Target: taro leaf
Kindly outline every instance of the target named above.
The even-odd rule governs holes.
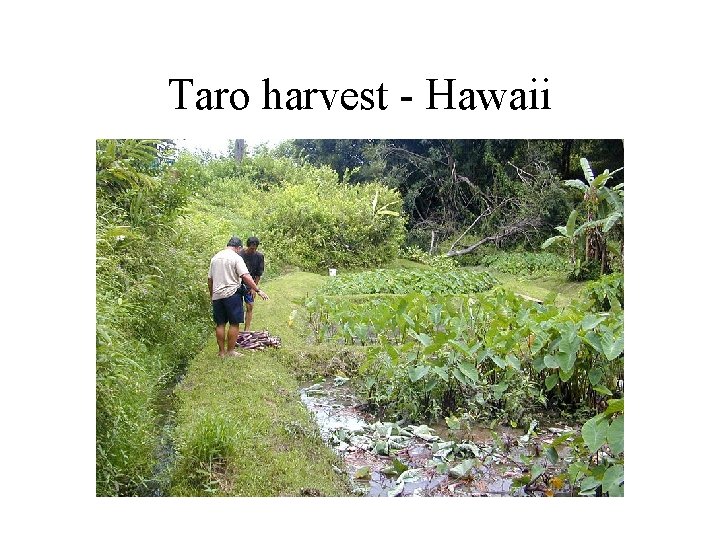
[[[530,351],[533,355],[538,353],[544,346],[546,344],[549,337],[546,333],[542,332],[537,332],[533,341]]]
[[[538,356],[533,359],[532,364],[534,370],[539,373],[546,367],[543,357]]]
[[[437,332],[434,336],[432,343],[426,347],[422,352],[426,355],[430,355],[441,349],[448,340],[447,334],[441,332]]]
[[[453,415],[452,416],[446,417],[445,416],[445,421],[447,425],[450,430],[459,430],[461,426],[461,423],[459,419]]]
[[[476,459],[468,459],[463,461],[459,464],[449,469],[450,476],[457,477],[461,478],[466,476],[472,469],[476,463]]]
[[[411,381],[415,382],[423,378],[429,371],[430,367],[426,365],[419,365],[421,366],[412,367],[408,369],[408,373]]]
[[[408,467],[395,457],[391,464],[380,471],[384,474],[394,476],[398,476],[408,469]]]
[[[611,466],[606,470],[602,480],[602,488],[603,492],[607,492],[609,496],[623,496],[624,492],[624,469],[623,465],[616,464]]]
[[[383,455],[388,455],[389,451],[388,442],[383,440],[380,440],[376,442],[376,443],[373,450],[376,454]]]
[[[457,379],[460,383],[464,384],[468,384],[468,380],[467,379],[458,368],[453,368],[452,373],[456,380]]]
[[[447,474],[449,470],[449,464],[448,464],[444,462],[438,462],[436,466],[436,472],[439,474]]]
[[[619,399],[614,399],[608,400],[608,405],[606,409],[603,414],[608,415],[612,414],[616,412],[624,412],[624,397]]]
[[[423,391],[427,393],[428,392],[432,391],[438,383],[438,380],[435,378],[431,378],[433,379],[426,380]]]
[[[573,370],[569,371],[566,371],[560,370],[559,375],[561,381],[566,382],[571,379],[573,374]]]
[[[608,430],[607,437],[609,447],[612,452],[617,455],[624,451],[624,416],[620,416],[612,421]]]
[[[599,354],[603,352],[602,344],[599,336],[593,331],[590,331],[585,334],[584,339],[587,343],[591,345]]]
[[[401,495],[403,491],[404,487],[404,481],[400,481],[396,483],[395,487],[394,487],[387,492],[387,496],[389,497],[393,497]]]
[[[481,457],[481,452],[477,445],[471,442],[467,442],[465,443],[461,443],[457,445],[457,449],[458,455],[471,455],[477,458]]]
[[[506,356],[506,358],[507,364],[511,366],[519,372],[521,368],[519,359],[517,358],[515,354],[511,353]]]
[[[621,334],[617,340],[611,331],[608,331],[603,334],[601,339],[602,349],[608,361],[611,361],[617,357],[624,351],[624,336]]]
[[[514,488],[520,488],[527,485],[530,482],[531,478],[528,474],[517,477],[516,477],[512,480],[511,487]]]
[[[558,364],[562,371],[572,372],[574,364],[575,358],[574,354],[572,355],[566,352],[559,352],[556,356]]]
[[[508,387],[508,383],[502,382],[504,383],[499,383],[490,387],[493,389],[495,399],[500,399],[505,391],[506,391]]]
[[[367,466],[362,466],[355,472],[354,477],[356,479],[368,479],[370,476],[370,468]]]
[[[449,340],[449,343],[453,345],[453,347],[460,351],[465,355],[471,357],[472,353],[470,349],[466,343],[455,340]]]
[[[439,438],[431,433],[431,429],[426,425],[423,424],[418,426],[407,426],[411,428],[413,435],[428,441],[433,441]]]
[[[580,461],[577,461],[570,464],[568,468],[568,477],[571,484],[575,484],[581,477],[583,477],[589,473],[587,466]]]
[[[607,436],[609,425],[607,419],[603,418],[601,414],[586,421],[581,430],[582,437],[591,454],[597,452],[601,446],[605,443]]]
[[[458,365],[459,370],[469,379],[476,383],[477,383],[479,378],[477,370],[475,366],[474,362],[464,361]]]
[[[493,362],[499,367],[501,368],[505,368],[507,364],[506,363],[504,359],[493,353],[492,358]]]
[[[545,383],[546,389],[549,391],[557,385],[558,381],[558,373],[554,373],[545,378]]]
[[[449,378],[448,372],[446,367],[433,367],[433,371],[442,379],[446,382],[448,382]]]
[[[604,318],[592,313],[588,313],[583,319],[581,323],[583,330],[590,330],[594,328],[601,322],[605,319]]]
[[[429,335],[422,333],[420,335],[416,334],[412,337],[414,337],[419,341],[426,347],[427,347],[432,343],[433,339]]]
[[[601,481],[592,476],[588,476],[583,479],[581,483],[580,490],[581,488],[580,495],[595,495],[595,488],[601,485]]]
[[[545,467],[538,463],[535,463],[531,468],[531,478],[530,482],[534,481],[541,475],[545,472]]]
[[[552,464],[556,464],[558,462],[559,458],[556,448],[553,446],[549,446],[546,450],[546,455]]]
[[[595,385],[597,386],[593,386],[593,390],[599,394],[609,396],[613,395],[612,394],[612,393],[606,386],[602,385]]]
[[[554,355],[546,355],[543,360],[544,364],[545,367],[550,368],[555,368],[559,367],[559,361],[558,356]]]
[[[589,380],[592,385],[597,385],[602,378],[603,374],[603,369],[596,367],[592,367],[588,372],[588,376]]]

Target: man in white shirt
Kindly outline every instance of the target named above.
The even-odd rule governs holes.
[[[217,253],[211,260],[208,275],[208,286],[213,308],[213,319],[216,325],[216,336],[220,357],[231,356],[241,356],[235,349],[240,324],[244,322],[243,298],[239,289],[241,282],[245,283],[250,290],[255,292],[266,301],[269,297],[257,287],[250,274],[245,263],[238,253],[242,248],[242,241],[234,235],[228,242],[226,248]],[[226,332],[226,324],[229,324],[229,331]]]

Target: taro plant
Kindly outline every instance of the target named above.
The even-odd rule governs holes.
[[[568,487],[571,495],[590,496],[624,496],[624,399],[610,399],[604,411],[586,421],[583,425],[579,436],[573,431],[562,434],[543,446],[543,452],[532,465],[533,474],[524,476],[514,481],[514,487],[530,486],[540,480],[547,480],[546,494],[551,495]],[[564,458],[559,457],[564,451]]]
[[[338,339],[359,345],[372,344],[360,369],[364,396],[369,402],[389,413],[413,418],[438,417],[461,410],[494,416],[510,423],[527,423],[534,409],[549,399],[559,404],[599,407],[602,401],[612,396],[623,369],[623,310],[594,311],[593,304],[577,301],[564,309],[529,302],[499,288],[489,292],[468,296],[428,297],[419,293],[360,301],[352,297],[336,297],[307,302],[311,320],[318,321],[317,339]],[[324,310],[320,316],[317,305]]]

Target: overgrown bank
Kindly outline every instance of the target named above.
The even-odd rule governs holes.
[[[296,272],[269,281],[264,287],[271,299],[267,301],[258,300],[253,323],[255,329],[266,329],[283,339],[283,348],[253,352],[245,351],[243,358],[219,359],[214,340],[190,362],[186,377],[176,391],[179,403],[177,415],[176,442],[177,454],[169,495],[297,496],[304,495],[340,496],[349,494],[347,480],[337,457],[323,442],[317,429],[299,399],[298,381],[294,373],[320,371],[333,362],[330,350],[306,345],[295,320],[300,318],[303,300],[326,279],[316,274]],[[300,367],[298,361],[306,362]]]

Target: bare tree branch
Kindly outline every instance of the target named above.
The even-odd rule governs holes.
[[[534,230],[543,223],[539,218],[526,218],[517,222],[505,226],[496,234],[486,237],[469,247],[459,250],[450,250],[445,255],[449,257],[463,255],[474,251],[482,245],[491,242],[495,242],[520,234],[525,234],[530,230]]]

